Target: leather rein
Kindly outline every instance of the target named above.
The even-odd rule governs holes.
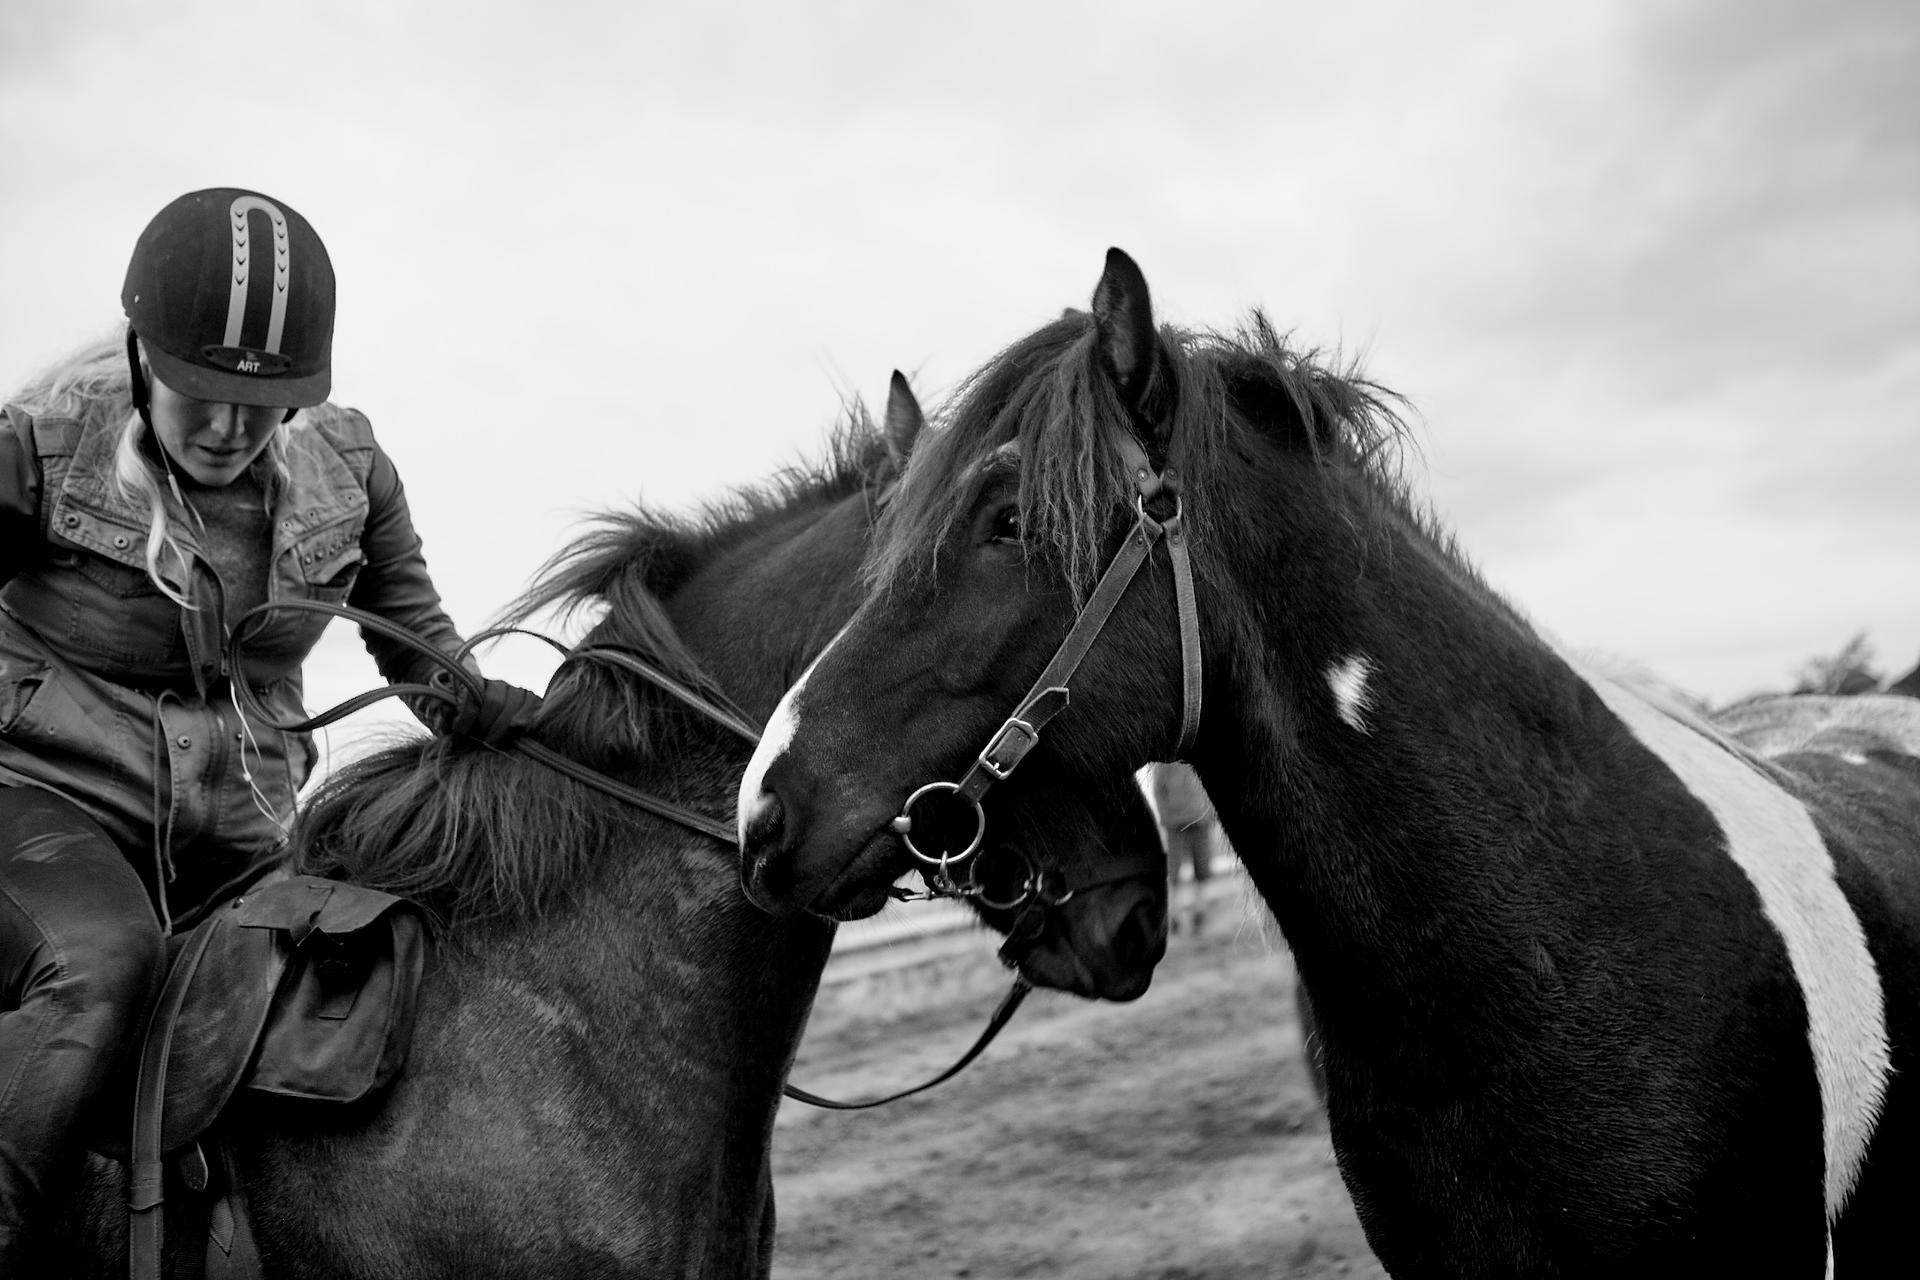
[[[761,736],[745,714],[723,698],[703,695],[629,649],[591,644],[570,650],[551,638],[522,628],[497,628],[479,633],[450,656],[406,628],[356,607],[308,600],[289,600],[261,605],[241,616],[232,631],[227,654],[229,671],[243,672],[240,660],[249,621],[279,611],[309,612],[348,619],[428,658],[477,698],[483,683],[461,662],[475,646],[508,633],[528,635],[553,647],[568,661],[579,659],[611,663],[641,677],[753,745]],[[522,735],[496,750],[523,756],[606,795],[709,837],[730,849],[737,848],[738,834],[730,825],[631,786]],[[308,732],[331,724],[388,697],[428,698],[457,705],[458,695],[432,684],[398,683],[357,694],[316,715],[286,723],[272,718],[244,677],[230,681],[238,704],[251,717],[283,732]],[[853,1102],[830,1099],[789,1083],[783,1086],[786,1096],[816,1107],[839,1110],[861,1110],[896,1101],[942,1084],[972,1062],[1008,1023],[1033,986],[1018,974],[981,1033],[960,1059],[928,1081],[887,1095]],[[947,896],[935,889],[922,897]]]

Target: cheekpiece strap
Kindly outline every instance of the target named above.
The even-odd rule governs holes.
[[[1143,446],[1131,431],[1115,432],[1116,446],[1138,496],[1142,522],[1148,522],[1145,504],[1165,494],[1174,497],[1175,513],[1158,524],[1167,544],[1174,575],[1181,649],[1182,691],[1182,717],[1180,735],[1171,758],[1184,761],[1196,743],[1202,710],[1202,667],[1196,599],[1189,545],[1180,499],[1179,474],[1174,468],[1154,469]]]

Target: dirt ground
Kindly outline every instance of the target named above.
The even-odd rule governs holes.
[[[1385,1276],[1365,1242],[1338,1173],[1301,1051],[1289,961],[1231,900],[1177,933],[1147,995],[1129,1005],[1096,1004],[1039,991],[982,1057],[955,1079],[925,1094],[867,1112],[828,1112],[789,1101],[782,1110],[773,1146],[779,1226],[775,1280],[893,1280],[898,1277],[1053,1277],[1062,1280],[1222,1280]],[[878,1017],[887,1001],[824,990],[792,1080],[828,1097],[866,1097],[924,1079],[960,1054],[993,1009],[999,976],[988,937],[974,934],[968,974]]]

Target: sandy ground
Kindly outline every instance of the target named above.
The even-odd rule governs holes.
[[[828,1112],[789,1101],[782,1109],[773,1149],[779,1229],[775,1280],[858,1280],[912,1276],[1213,1280],[1258,1277],[1381,1277],[1385,1274],[1367,1247],[1338,1173],[1301,1053],[1289,960],[1249,922],[1237,899],[1224,899],[1176,933],[1148,994],[1129,1005],[1098,1004],[1037,992],[985,1054],[957,1078],[925,1094],[867,1112]],[[926,1078],[959,1054],[983,1025],[1003,981],[987,937],[970,932],[953,940],[970,954],[949,957],[932,977],[892,989],[846,982],[824,989],[792,1080],[828,1097],[866,1097]]]

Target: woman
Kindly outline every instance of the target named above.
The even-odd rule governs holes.
[[[301,716],[301,665],[326,624],[324,615],[281,611],[250,637],[245,670],[228,670],[224,650],[231,625],[251,607],[271,600],[345,601],[403,625],[450,653],[462,643],[431,582],[397,474],[360,414],[328,404],[335,282],[326,250],[306,220],[286,205],[249,190],[191,192],[163,208],[138,239],[122,293],[128,329],[37,379],[0,412],[0,1275],[23,1225],[78,1165],[81,1114],[119,1065],[159,978],[164,933],[231,883],[275,858],[315,755],[311,740],[247,720],[234,700],[233,682],[245,679],[280,720]],[[430,662],[370,633],[365,642],[389,682],[426,680]]]

